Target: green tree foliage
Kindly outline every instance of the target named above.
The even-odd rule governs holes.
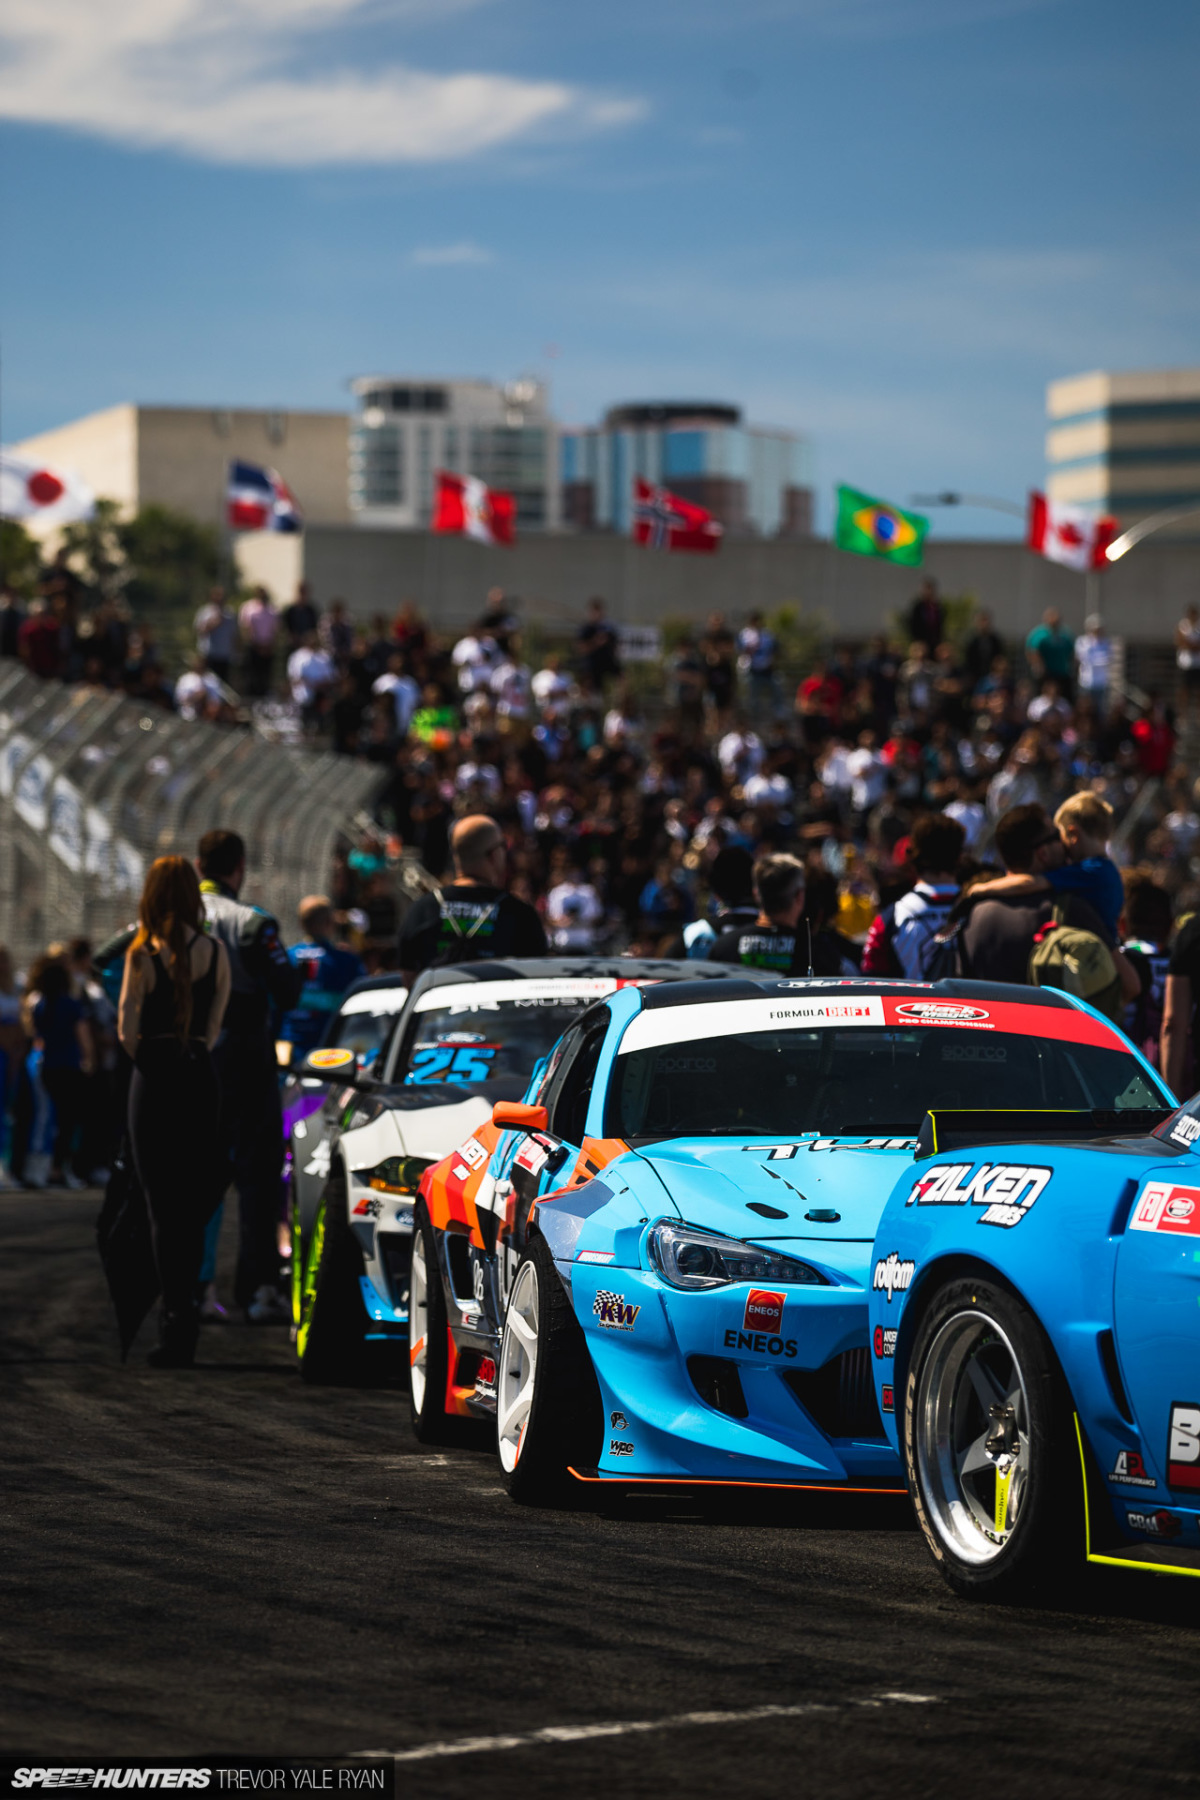
[[[217,527],[200,523],[187,514],[159,505],[146,505],[127,518],[115,501],[98,500],[93,518],[64,528],[63,540],[71,565],[99,598],[124,600],[136,620],[151,631],[169,668],[177,668],[192,645],[192,623],[196,612],[221,574],[221,540]]]
[[[18,521],[0,519],[0,577],[18,593],[28,596],[32,594],[36,585],[40,559],[39,546]]]

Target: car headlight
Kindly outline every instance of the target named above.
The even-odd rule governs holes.
[[[416,1195],[423,1172],[433,1165],[431,1160],[413,1156],[391,1156],[371,1168],[352,1171],[352,1178],[358,1184],[379,1192],[404,1195]]]
[[[666,1282],[683,1289],[706,1289],[741,1281],[778,1283],[784,1285],[829,1285],[827,1279],[816,1269],[801,1260],[773,1252],[750,1243],[709,1233],[691,1226],[661,1222],[651,1229],[649,1242],[652,1259]]]

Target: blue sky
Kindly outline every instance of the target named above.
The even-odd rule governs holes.
[[[0,19],[0,221],[7,250],[0,320],[5,441],[118,401],[347,406],[346,378],[359,372],[550,376],[559,417],[584,422],[621,399],[697,396],[741,402],[751,418],[810,434],[823,503],[839,479],[895,499],[942,486],[1017,498],[1041,477],[1044,382],[1082,369],[1200,363],[1196,104],[1200,11],[1175,0],[1134,8],[1109,0],[625,0],[585,8],[542,0],[55,0],[6,0]],[[939,533],[1004,531],[999,514],[938,515]]]

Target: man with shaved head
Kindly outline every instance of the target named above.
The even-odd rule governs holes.
[[[459,819],[451,831],[451,851],[456,877],[437,895],[429,894],[416,901],[404,920],[399,939],[399,968],[410,977],[427,968],[484,959],[534,957],[547,954],[546,935],[536,909],[507,892],[507,849],[504,837],[494,818],[476,813]]]

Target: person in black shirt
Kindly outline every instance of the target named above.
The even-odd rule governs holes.
[[[618,633],[605,616],[605,602],[597,596],[587,603],[585,623],[576,635],[581,664],[581,671],[590,686],[602,693],[607,682],[620,675],[619,646]]]
[[[401,969],[409,978],[427,968],[482,959],[539,957],[547,954],[547,939],[536,909],[506,891],[507,847],[497,823],[487,815],[469,815],[456,822],[450,838],[456,878],[437,894],[427,894],[413,904],[399,933],[398,960]]]
[[[719,935],[708,960],[771,971],[781,975],[806,975],[810,965],[808,930],[803,923],[806,895],[805,867],[794,855],[776,854],[761,858],[754,867],[753,883],[759,911],[753,925],[730,927]]]
[[[1200,912],[1184,918],[1172,949],[1167,972],[1160,1044],[1160,1068],[1169,1087],[1181,1100],[1189,1097],[1196,1088],[1195,1046],[1197,1025],[1200,1021]]]

